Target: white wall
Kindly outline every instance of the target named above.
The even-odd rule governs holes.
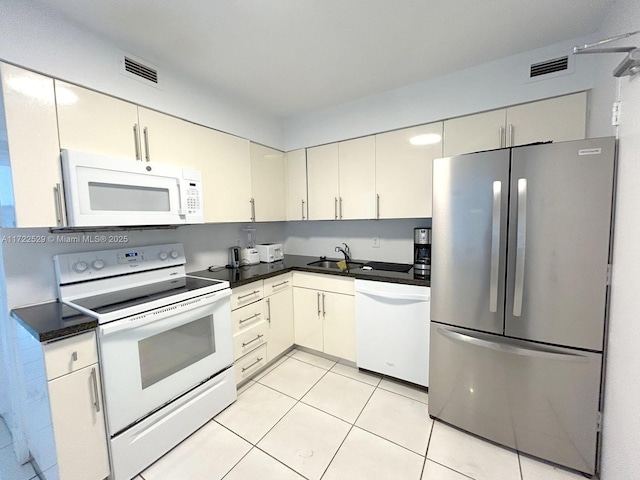
[[[640,244],[640,217],[637,212],[640,201],[640,76],[621,78],[619,83],[610,75],[614,67],[624,58],[624,54],[608,54],[607,65],[607,81],[603,80],[599,88],[606,91],[602,96],[615,97],[618,90],[622,108],[619,136],[618,179],[615,224],[612,280],[607,360],[605,381],[603,441],[601,480],[612,480],[638,478],[640,470],[640,418],[637,401],[640,396],[640,349],[638,343],[640,336],[640,281],[638,275],[640,271],[640,256],[637,249]],[[635,0],[619,0],[614,10],[605,21],[599,33],[602,38],[637,30],[640,23],[640,4]],[[640,47],[640,34],[615,43],[616,46],[631,45]],[[601,113],[610,120],[610,111]]]
[[[208,86],[187,81],[180,73],[171,71],[153,57],[144,59],[159,68],[160,90],[119,73],[121,58],[125,52],[80,27],[40,3],[17,0],[3,0],[0,4],[0,60],[18,65],[54,77],[75,83],[207,126],[240,136],[276,148],[283,147],[281,123],[279,119],[258,111],[252,107],[238,103],[219,92],[215,92]],[[137,52],[126,52],[135,56]]]
[[[52,259],[54,255],[73,252],[123,248],[157,244],[180,242],[184,244],[187,257],[187,272],[203,269],[213,265],[226,265],[228,261],[228,247],[233,246],[237,238],[243,238],[242,229],[248,224],[242,223],[220,224],[193,225],[165,230],[139,230],[115,232],[116,235],[127,235],[128,241],[124,243],[64,243],[65,238],[74,237],[93,236],[93,233],[83,234],[50,234],[46,228],[20,229],[0,229],[0,234],[6,238],[15,235],[41,235],[52,239],[42,244],[20,243],[5,243],[2,247],[6,283],[7,305],[10,309],[25,305],[54,300],[57,296]],[[260,243],[284,241],[284,230],[282,222],[252,224],[256,229],[256,241]],[[7,314],[8,310],[2,310],[2,317]]]
[[[289,222],[285,224],[285,253],[294,254],[341,258],[342,254],[335,251],[335,247],[347,243],[350,247],[352,259],[395,262],[402,263],[413,263],[413,229],[417,227],[431,227],[431,219],[397,219],[399,220],[319,221]],[[373,247],[373,237],[379,237],[380,241],[378,248]]]
[[[532,81],[528,78],[530,64],[570,54],[573,46],[587,43],[593,39],[589,36],[557,44],[467,69],[444,76],[343,104],[336,107],[286,120],[284,124],[285,147],[287,151],[395,129],[464,115],[589,89],[593,86],[599,60],[591,55],[569,55],[570,73],[546,79]],[[598,136],[609,135],[614,133],[610,128],[608,133],[600,132]]]

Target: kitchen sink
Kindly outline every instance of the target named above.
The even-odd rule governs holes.
[[[322,259],[324,260],[320,260],[316,261],[306,264],[309,266],[320,268],[325,268],[327,269],[340,270],[337,263],[341,261],[339,260]],[[364,263],[358,262],[347,262],[347,270],[350,270],[362,268],[364,265]]]

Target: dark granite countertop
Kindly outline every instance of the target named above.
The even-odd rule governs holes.
[[[358,269],[350,271],[344,271],[308,266],[309,263],[319,260],[317,256],[285,255],[284,260],[271,263],[264,263],[233,269],[220,268],[212,272],[204,270],[189,273],[189,275],[213,279],[229,281],[232,288],[292,271],[299,271],[349,277],[367,280],[425,286],[430,286],[429,280],[421,278],[411,269],[408,273]],[[39,342],[46,342],[66,337],[97,328],[98,324],[97,320],[82,313],[57,301],[17,308],[11,311],[13,318],[20,322]]]
[[[357,269],[349,271],[345,271],[309,266],[309,263],[319,260],[318,256],[286,255],[282,261],[245,266],[235,269],[220,268],[213,271],[204,270],[187,273],[190,275],[213,279],[229,281],[232,288],[291,271],[300,271],[350,277],[359,279],[424,286],[430,286],[430,281],[415,274],[413,268],[407,273],[376,270],[367,270]],[[354,259],[351,261],[368,263],[362,260]]]
[[[98,324],[97,320],[82,313],[57,301],[47,303],[13,309],[11,312],[12,316],[30,332],[35,338],[41,342],[45,342],[62,338],[97,328]]]

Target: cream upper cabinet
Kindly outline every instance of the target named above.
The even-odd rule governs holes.
[[[56,80],[55,82],[60,148],[90,152],[99,154],[132,159],[140,159],[142,154],[140,142],[137,105],[80,87]]]
[[[567,141],[585,138],[586,126],[587,96],[586,92],[578,93],[467,116],[444,121],[444,156],[449,156],[485,150],[549,141]]]
[[[442,141],[424,145],[414,145],[411,140],[423,135],[423,139],[435,141],[438,136],[442,137],[443,122],[429,124],[403,129],[376,135],[376,174],[377,218],[385,219],[392,218],[415,218],[432,217],[432,160],[442,157]]]
[[[306,148],[285,153],[286,194],[286,220],[308,220],[307,207],[307,179]]]
[[[200,159],[197,168],[202,171],[205,222],[248,222],[253,220],[253,212],[251,198],[251,172],[250,149],[249,141],[245,139],[211,129],[207,129],[206,135],[209,154],[205,157]]]
[[[375,218],[376,196],[375,188],[376,170],[375,160],[376,156],[376,149],[375,136],[368,136],[352,140],[339,142],[338,146],[339,154],[339,188],[338,219],[370,219]]]
[[[329,220],[338,219],[339,175],[339,150],[338,143],[333,143],[307,149],[308,195],[308,216],[309,220]]]
[[[491,111],[457,118],[444,121],[443,156],[447,157],[467,153],[500,148],[504,146],[506,114],[506,109]]]
[[[251,142],[250,147],[251,169],[251,184],[255,221],[261,222],[266,221],[282,221],[286,219],[285,162],[283,152]]]
[[[210,154],[206,140],[209,129],[175,117],[141,107],[138,110],[142,161],[177,166],[185,168],[197,168],[196,165],[202,165]]]
[[[62,202],[62,184],[53,79],[9,65],[0,64],[1,95],[0,104],[0,226],[8,228],[17,227],[49,227],[62,226],[64,222],[64,210]]]
[[[586,134],[586,120],[587,98],[586,91],[574,94],[510,107],[506,110],[506,131],[506,146],[515,146],[538,142],[552,141],[557,142],[584,139]]]

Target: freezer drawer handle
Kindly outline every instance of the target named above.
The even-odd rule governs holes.
[[[503,352],[522,356],[542,358],[559,361],[564,361],[578,363],[588,363],[588,357],[581,355],[554,351],[540,347],[525,348],[512,345],[485,340],[468,335],[438,327],[438,333],[443,336],[459,343],[466,343]]]
[[[526,250],[526,238],[527,202],[527,179],[521,177],[517,182],[518,192],[517,219],[516,259],[514,286],[513,311],[513,316],[521,316],[522,310],[524,283],[525,256]]]
[[[499,266],[500,254],[499,256],[500,238],[501,216],[501,181],[493,181],[493,202],[492,225],[491,250],[490,285],[489,311],[494,313],[497,312],[498,300],[498,288]]]

